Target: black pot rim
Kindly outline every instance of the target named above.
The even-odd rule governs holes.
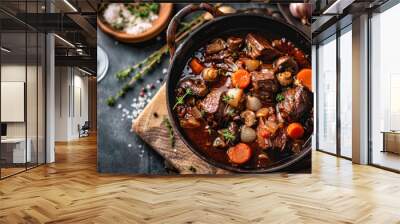
[[[180,44],[176,50],[175,54],[171,60],[170,65],[168,69],[168,75],[166,83],[167,88],[166,91],[167,106],[169,118],[174,131],[189,149],[197,156],[207,163],[219,168],[237,173],[251,173],[255,174],[260,173],[268,173],[280,171],[294,164],[302,159],[306,156],[310,154],[312,149],[311,144],[312,135],[307,139],[303,146],[303,149],[298,153],[284,159],[288,159],[289,160],[279,165],[267,168],[256,169],[252,170],[239,167],[230,166],[225,164],[219,163],[202,155],[196,148],[192,146],[192,142],[184,137],[180,131],[178,125],[175,121],[175,117],[174,113],[172,109],[173,106],[170,101],[168,96],[171,83],[171,70],[172,66],[175,62],[180,54],[181,47],[187,44],[189,40],[193,38],[197,33],[209,26],[213,23],[222,20],[228,19],[234,17],[246,16],[255,17],[260,17],[266,19],[271,20],[289,28],[293,30],[300,35],[311,45],[311,39],[299,29],[293,25],[284,22],[276,19],[270,16],[253,13],[236,13],[234,14],[229,14],[218,17],[211,20],[205,23],[198,28],[193,32]]]

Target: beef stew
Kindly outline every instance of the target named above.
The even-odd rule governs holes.
[[[304,143],[312,135],[313,111],[313,97],[309,84],[305,85],[305,77],[311,80],[311,73],[309,57],[293,44],[285,39],[270,40],[264,36],[257,33],[246,33],[246,34],[216,38],[200,49],[187,62],[174,93],[176,100],[173,109],[185,134],[204,154],[215,162],[251,170],[270,167],[277,162],[300,152]],[[296,77],[302,71],[302,80]]]

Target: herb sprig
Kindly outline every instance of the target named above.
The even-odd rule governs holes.
[[[228,107],[226,113],[227,115],[232,117],[235,113],[235,109],[229,107],[229,109]]]
[[[223,129],[222,131],[222,135],[227,142],[233,142],[236,138],[236,136],[228,129]]]
[[[284,100],[285,98],[283,94],[279,93],[278,95],[277,93],[276,100],[278,102],[280,102]]]
[[[222,100],[226,103],[227,103],[234,98],[232,95],[227,94],[223,96]]]
[[[175,146],[175,142],[174,133],[172,126],[168,118],[165,117],[163,120],[163,123],[165,127],[166,127],[168,131],[169,141],[172,148]]]
[[[181,96],[176,98],[176,102],[173,108],[173,110],[179,105],[185,104],[184,103],[184,99],[188,96],[193,94],[193,91],[189,88],[187,88],[184,95]]]

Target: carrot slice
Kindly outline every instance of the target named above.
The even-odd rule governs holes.
[[[244,89],[249,85],[251,80],[251,76],[249,72],[243,69],[240,69],[238,70],[232,74],[231,79],[232,77],[232,83],[234,87],[238,87],[239,88]]]
[[[231,162],[237,164],[242,164],[246,162],[250,159],[252,152],[251,148],[246,144],[242,143],[240,143],[235,146],[230,148],[229,149],[227,152],[228,157]]]
[[[204,67],[201,63],[199,59],[197,58],[193,58],[190,63],[190,66],[192,70],[195,74],[199,74],[203,71]]]
[[[302,137],[304,133],[304,129],[302,125],[299,123],[291,123],[287,128],[287,133],[290,138],[294,139],[298,139]]]
[[[312,91],[312,70],[307,68],[306,68],[299,71],[296,77],[301,83],[311,91]]]

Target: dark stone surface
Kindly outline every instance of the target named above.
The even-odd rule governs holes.
[[[130,44],[124,44],[116,41],[99,30],[97,33],[98,43],[105,51],[109,57],[110,65],[106,76],[98,85],[98,172],[127,173],[154,173],[161,174],[165,173],[163,158],[148,146],[135,134],[130,131],[131,127],[131,123],[130,119],[121,120],[122,116],[122,111],[117,106],[113,107],[106,105],[105,101],[110,95],[114,95],[121,88],[122,83],[117,80],[114,75],[119,70],[142,60],[154,51],[158,49],[163,45],[164,41],[153,40],[149,42],[134,45]],[[118,101],[116,105],[121,104],[123,108],[129,108],[133,97],[138,97],[141,87],[154,82],[163,76],[162,69],[168,67],[168,62],[165,58],[160,65],[144,78],[142,82],[137,83],[136,87],[126,94],[124,98]],[[127,146],[131,143],[131,147]]]
[[[131,132],[131,120],[127,119],[121,120],[122,116],[122,110],[118,108],[118,104],[121,104],[123,108],[131,109],[132,98],[138,97],[141,87],[151,83],[155,83],[157,79],[164,78],[163,69],[168,67],[169,63],[168,58],[164,57],[160,65],[144,78],[143,82],[139,82],[133,90],[127,93],[123,99],[118,101],[115,107],[110,107],[106,105],[105,101],[109,96],[114,95],[121,87],[123,83],[118,81],[114,75],[119,70],[140,61],[162,46],[165,42],[165,33],[160,34],[159,37],[144,43],[134,44],[125,44],[115,40],[98,29],[97,36],[97,42],[104,50],[108,55],[110,64],[106,76],[98,85],[98,144],[98,171],[102,173],[121,173],[144,174],[167,174],[163,158],[142,141],[136,134]],[[252,3],[250,4],[232,4],[237,8],[257,7],[258,4]],[[175,11],[182,7],[182,5],[175,6]],[[276,7],[272,7],[272,11],[276,11]],[[161,84],[157,84],[156,86],[157,90]],[[264,3],[263,7],[267,6]]]

